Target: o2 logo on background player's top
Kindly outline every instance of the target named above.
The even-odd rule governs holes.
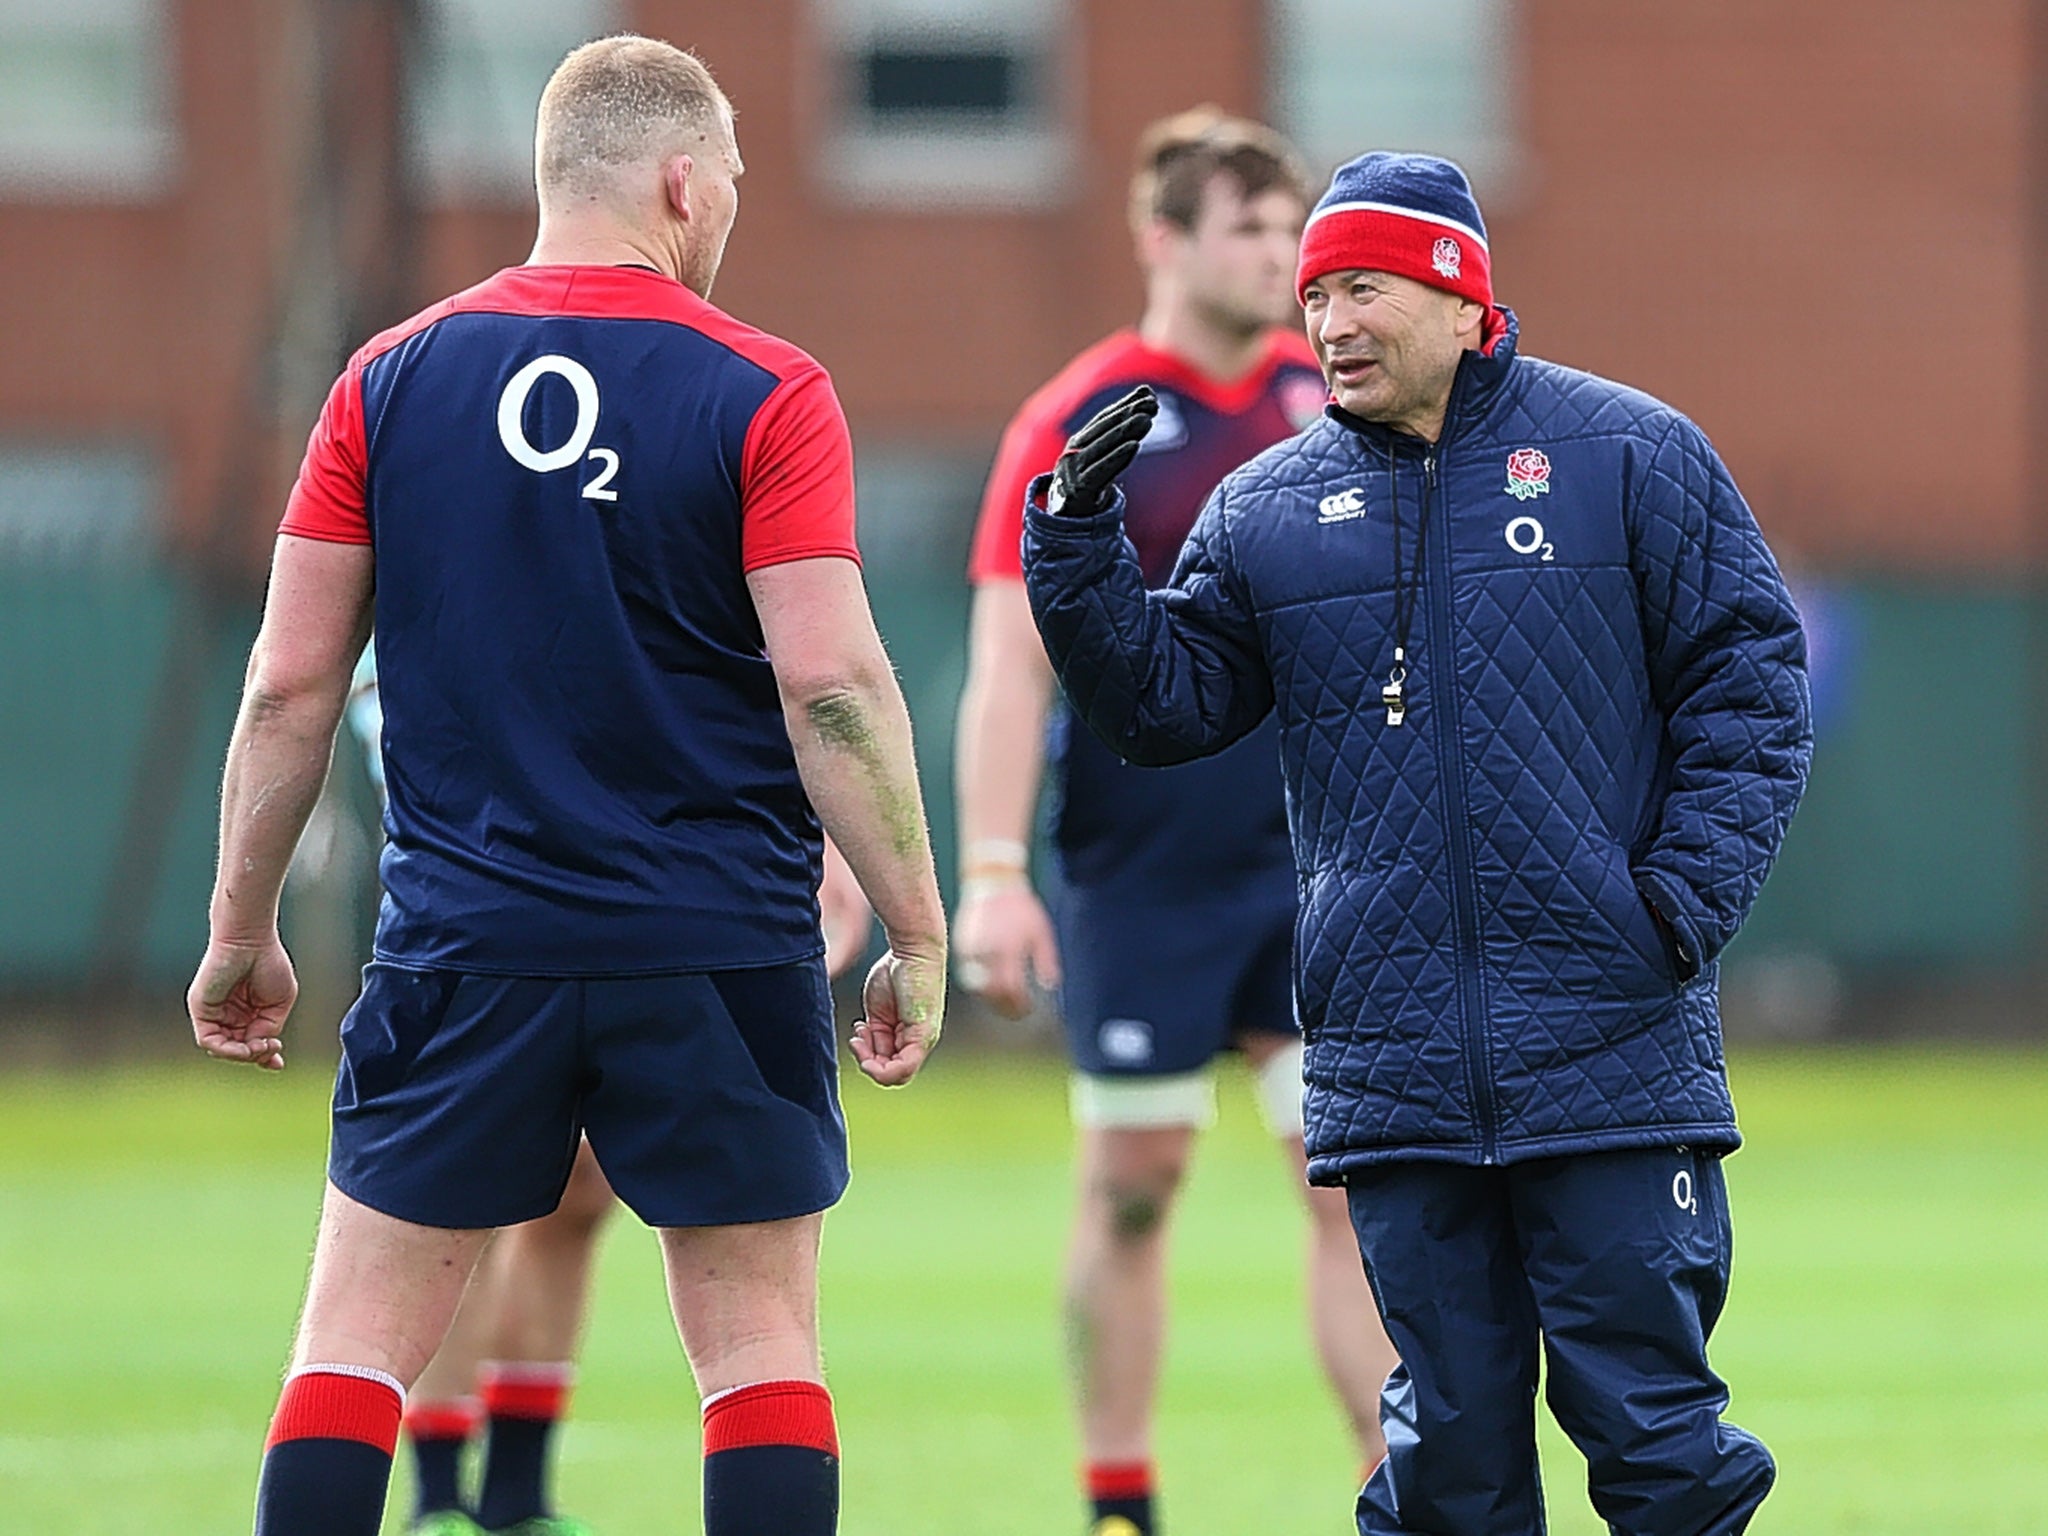
[[[590,446],[600,410],[599,388],[587,367],[566,356],[550,354],[533,359],[514,374],[505,387],[498,404],[497,423],[501,443],[516,463],[537,473],[551,473],[584,459],[601,465],[599,473],[581,488],[584,499],[617,502],[618,492],[608,487],[620,468],[619,453],[609,448]],[[523,423],[524,409],[534,386],[544,374],[554,374],[566,380],[574,392],[577,408],[574,426],[566,442],[546,451],[535,447],[526,437]]]
[[[1185,416],[1174,396],[1164,390],[1155,390],[1157,409],[1150,429],[1140,442],[1138,450],[1139,455],[1175,450],[1185,445],[1189,438],[1189,430]]]

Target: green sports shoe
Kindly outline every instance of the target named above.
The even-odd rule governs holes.
[[[595,1536],[593,1529],[583,1521],[560,1515],[548,1515],[528,1518],[511,1527],[488,1533],[488,1536]]]
[[[458,1510],[444,1510],[433,1512],[422,1517],[409,1528],[409,1536],[484,1536],[483,1529],[465,1512]]]

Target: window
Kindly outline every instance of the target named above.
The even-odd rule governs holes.
[[[1050,202],[1065,189],[1069,164],[1066,0],[816,0],[825,57],[826,139],[820,169],[829,190],[850,200],[945,206]]]
[[[425,185],[441,197],[469,201],[530,201],[532,196],[534,116],[542,88],[564,55],[582,42],[621,29],[623,8],[614,0],[424,0],[419,9],[421,34],[409,81],[415,149]]]
[[[157,466],[149,453],[120,446],[0,443],[0,566],[34,564],[111,566],[136,563],[154,552],[154,531],[159,492]]]
[[[1444,155],[1460,162],[1477,182],[1497,181],[1511,169],[1506,60],[1507,0],[1273,0],[1272,23],[1275,115],[1317,169],[1327,170],[1370,149],[1412,150]]]
[[[119,199],[153,194],[166,183],[174,165],[175,135],[171,124],[169,43],[162,0],[0,0],[0,182],[10,193],[72,198]]]

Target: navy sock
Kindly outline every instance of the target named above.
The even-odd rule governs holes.
[[[461,1493],[461,1478],[464,1455],[481,1422],[481,1408],[474,1398],[407,1404],[402,1425],[412,1448],[415,1477],[415,1521],[437,1512],[465,1509]]]
[[[1156,1536],[1153,1506],[1153,1470],[1149,1461],[1122,1463],[1090,1463],[1085,1469],[1085,1483],[1091,1509],[1091,1532],[1096,1536]]]
[[[402,1393],[395,1381],[379,1371],[356,1375],[351,1368],[312,1366],[287,1378],[269,1433],[257,1495],[255,1536],[378,1536],[402,1408]]]
[[[503,1363],[486,1365],[481,1379],[481,1396],[488,1423],[483,1476],[475,1513],[477,1521],[488,1530],[501,1530],[551,1511],[546,1489],[552,1433],[566,1406],[572,1370],[567,1364]]]
[[[545,1492],[548,1446],[556,1421],[493,1416],[490,1422],[484,1464],[485,1469],[475,1511],[477,1521],[488,1530],[501,1530],[529,1518],[549,1513]]]
[[[838,1445],[830,1395],[821,1384],[803,1381],[775,1381],[748,1385],[716,1395],[704,1405],[704,1536],[829,1536],[838,1529]]]

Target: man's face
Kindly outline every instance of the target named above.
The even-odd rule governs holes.
[[[1304,294],[1307,334],[1338,404],[1357,417],[1435,439],[1478,305],[1406,277],[1377,271],[1351,270],[1325,274],[1309,284]]]
[[[1169,231],[1164,258],[1174,264],[1189,299],[1213,325],[1233,333],[1252,334],[1276,326],[1293,324],[1297,310],[1292,288],[1306,209],[1294,194],[1277,188],[1248,196],[1235,176],[1221,171],[1206,184],[1192,229]]]
[[[685,227],[682,280],[691,290],[708,299],[737,214],[739,193],[736,184],[744,169],[730,115],[722,110],[719,123],[693,152],[687,188],[693,216]]]

